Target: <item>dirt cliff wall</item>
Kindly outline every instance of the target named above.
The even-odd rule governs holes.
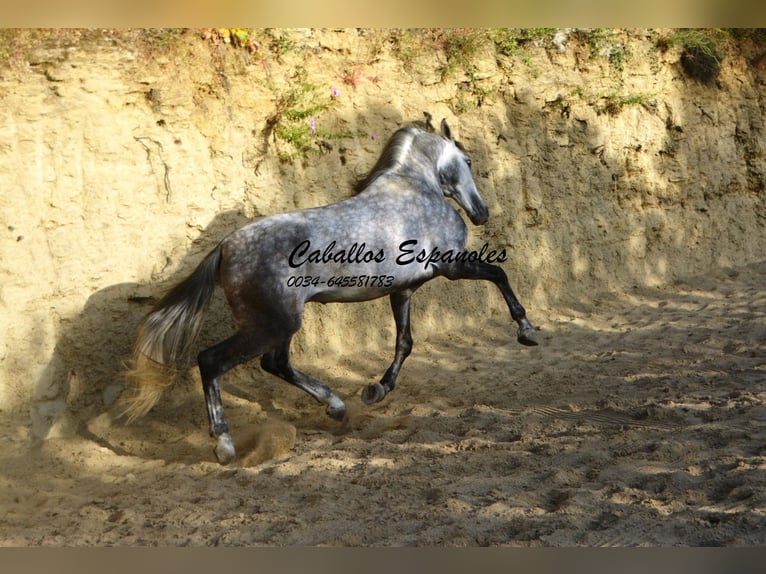
[[[766,241],[763,45],[753,38],[728,38],[718,46],[720,69],[713,79],[691,77],[681,58],[689,52],[671,31],[564,31],[544,33],[339,30],[163,32],[149,42],[138,32],[72,31],[52,37],[4,39],[14,48],[0,71],[0,232],[0,310],[5,333],[0,344],[0,409],[5,413],[32,411],[32,430],[37,437],[67,433],[82,419],[111,405],[123,387],[117,374],[129,352],[134,326],[164,288],[190,271],[218,240],[253,217],[328,203],[350,195],[349,181],[372,166],[388,136],[402,124],[430,112],[436,118],[446,117],[472,156],[477,185],[492,209],[488,225],[472,229],[470,244],[508,247],[511,257],[504,266],[533,321],[545,326],[545,311],[561,302],[593,298],[599,291],[665,283],[686,275],[762,260]],[[386,300],[356,305],[311,307],[295,346],[300,362],[323,353],[349,354],[393,344],[393,324]],[[506,313],[500,297],[488,285],[454,284],[439,279],[415,296],[413,323],[417,338]],[[220,299],[213,306],[201,344],[221,338],[231,326]],[[306,129],[311,116],[317,133]]]

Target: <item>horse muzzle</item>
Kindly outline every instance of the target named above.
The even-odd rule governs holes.
[[[486,205],[482,205],[477,208],[475,206],[472,211],[468,212],[469,217],[472,223],[476,225],[482,225],[486,223],[489,217],[489,211]]]

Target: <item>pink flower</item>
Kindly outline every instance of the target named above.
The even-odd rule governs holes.
[[[376,141],[377,137],[378,136],[374,133],[372,133],[370,134],[370,138],[372,141]]]
[[[339,89],[334,87],[334,88],[331,89],[331,97],[334,99],[340,96],[340,91]]]
[[[315,134],[316,132],[315,118],[311,116],[308,120],[310,130],[312,134]]]

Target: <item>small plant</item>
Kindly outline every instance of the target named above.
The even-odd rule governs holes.
[[[587,35],[587,40],[592,52],[593,56],[605,57],[615,71],[622,72],[631,55],[629,50],[625,44],[618,36],[621,32],[617,30],[599,28],[590,31]]]
[[[585,91],[584,87],[580,86],[577,86],[571,91],[570,96],[575,98],[582,99],[584,96]]]
[[[398,29],[391,32],[390,41],[393,53],[403,65],[405,69],[410,69],[414,64],[419,55],[423,52],[422,47],[421,32],[417,30],[407,29]]]
[[[451,107],[455,113],[463,113],[482,106],[487,97],[491,94],[491,90],[484,86],[474,62],[478,53],[489,42],[489,38],[485,32],[474,30],[461,30],[457,29],[442,33],[436,37],[436,42],[442,45],[446,62],[441,70],[442,81],[453,75],[463,72],[465,79],[458,81],[456,85],[457,91],[451,102]]]
[[[467,72],[471,69],[474,69],[473,60],[484,43],[485,38],[482,32],[474,30],[451,30],[442,34],[436,41],[442,44],[446,62],[441,71],[442,80],[458,70],[461,69]]]
[[[613,93],[603,98],[604,102],[602,106],[597,106],[596,110],[599,114],[604,113],[615,116],[622,112],[626,107],[635,106],[648,106],[651,97],[648,95],[640,94],[623,96]]]
[[[490,32],[491,37],[498,53],[505,56],[514,57],[519,56],[523,58],[525,50],[529,44],[538,44],[547,42],[555,35],[556,30],[552,28],[530,28],[526,29],[501,29]]]
[[[468,80],[458,83],[456,96],[453,98],[451,107],[456,114],[463,113],[482,106],[485,100],[493,91],[483,86],[474,66],[470,66],[466,71]]]
[[[395,30],[389,35],[393,54],[400,60],[406,69],[412,69],[417,61],[422,55],[436,53],[442,55],[444,59],[444,63],[439,70],[442,81],[459,70],[465,70],[471,66],[478,52],[488,42],[488,36],[484,31],[472,29],[407,29],[405,30]]]
[[[340,78],[342,83],[355,89],[359,86],[362,81],[367,81],[373,84],[378,84],[380,81],[380,77],[376,75],[375,76],[369,75],[366,71],[368,64],[364,62],[357,62],[353,63],[349,63],[345,66],[345,70],[341,73]]]
[[[685,29],[675,32],[669,39],[669,43],[681,45],[683,49],[680,60],[681,66],[687,75],[704,84],[710,85],[714,84],[720,74],[720,68],[722,59],[718,45],[727,34],[721,30],[707,30]]]
[[[615,116],[622,112],[626,108],[634,106],[641,106],[651,110],[657,105],[651,94],[637,94],[621,95],[618,91],[606,95],[588,94],[583,86],[576,86],[566,95],[559,95],[553,100],[545,102],[544,110],[558,111],[563,117],[569,117],[573,103],[578,100],[583,102],[593,107],[597,114],[607,114]]]
[[[287,32],[285,32],[278,35],[274,35],[269,45],[269,47],[278,58],[295,49],[295,44]]]
[[[328,140],[350,137],[350,134],[333,132],[322,128],[320,118],[321,114],[332,106],[340,95],[340,90],[336,88],[328,89],[325,97],[318,95],[318,87],[306,80],[306,71],[298,67],[291,80],[291,88],[277,98],[275,110],[267,120],[267,134],[273,134],[280,159],[287,161],[297,156],[304,156],[316,145],[318,149],[326,150],[330,148]],[[280,141],[289,145],[288,151],[278,146]]]
[[[554,28],[531,28],[527,29],[501,29],[489,31],[489,36],[494,44],[497,55],[509,59],[517,59],[528,68],[533,78],[539,76],[540,70],[534,66],[532,56],[532,48],[551,45],[556,32]],[[499,57],[498,64],[503,66],[505,62]]]

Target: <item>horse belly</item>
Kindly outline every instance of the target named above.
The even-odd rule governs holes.
[[[376,299],[391,293],[391,290],[382,288],[340,288],[336,289],[329,289],[317,292],[308,299],[310,301],[325,303],[336,302],[358,302]]]
[[[322,302],[351,302],[372,300],[381,297],[424,283],[432,277],[432,273],[423,269],[392,268],[387,266],[381,266],[375,269],[356,270],[334,275],[320,275],[308,294],[307,300]]]

